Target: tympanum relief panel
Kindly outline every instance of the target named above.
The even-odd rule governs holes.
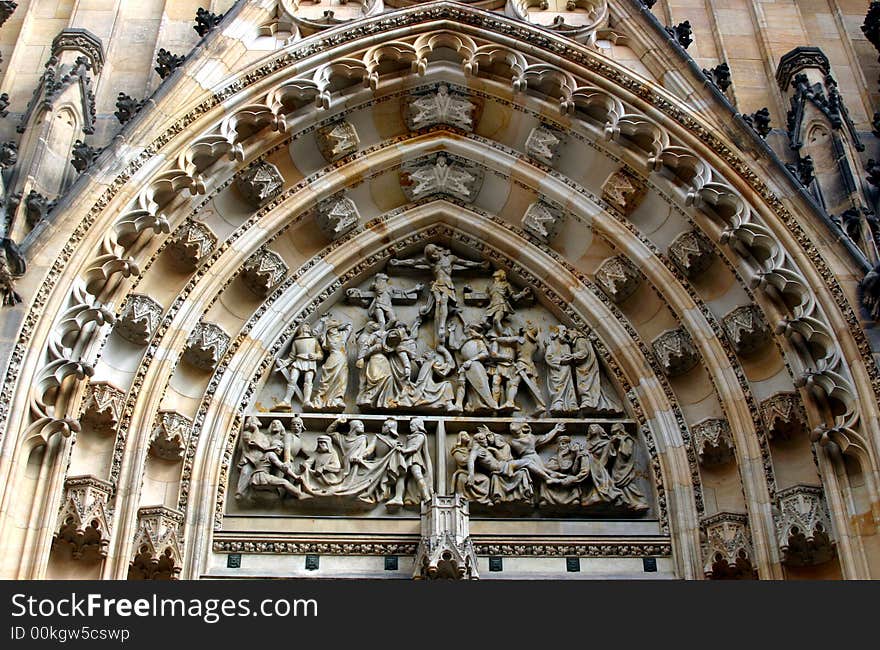
[[[227,514],[262,515],[417,517],[419,504],[433,495],[462,494],[471,501],[471,517],[650,517],[655,508],[647,453],[617,387],[610,380],[596,351],[593,334],[564,321],[540,301],[541,287],[526,286],[504,268],[443,242],[431,241],[405,251],[346,286],[297,327],[273,367],[241,432],[227,505]]]

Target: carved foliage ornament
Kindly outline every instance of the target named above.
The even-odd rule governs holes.
[[[672,330],[668,330],[655,339],[652,343],[654,354],[667,376],[677,376],[686,373],[696,365],[700,358],[689,334],[682,326]]]
[[[605,182],[602,189],[602,199],[625,216],[631,215],[640,205],[647,191],[647,186],[643,178],[628,168],[623,168],[612,173]]]
[[[68,544],[72,549],[74,559],[87,558],[90,553],[95,553],[97,557],[106,557],[111,531],[107,505],[113,486],[108,482],[92,476],[73,476],[65,480],[65,497],[59,514],[57,531],[54,536],[54,544]]]
[[[621,303],[635,293],[642,281],[642,275],[631,261],[624,256],[618,255],[607,259],[600,265],[595,274],[595,280],[604,293],[615,303]]]
[[[120,317],[117,321],[115,328],[117,333],[129,342],[139,345],[146,345],[152,337],[160,323],[163,311],[162,306],[150,297],[142,294],[131,294],[127,300]]]
[[[255,208],[275,197],[281,192],[284,181],[277,167],[273,164],[261,161],[240,173],[236,180],[236,184],[242,196]]]
[[[200,322],[190,336],[187,341],[183,356],[189,363],[198,368],[205,370],[213,370],[228,348],[230,337],[218,325],[206,322]]]

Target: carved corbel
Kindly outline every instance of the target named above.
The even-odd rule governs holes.
[[[173,266],[188,272],[194,271],[205,257],[213,252],[217,244],[217,238],[208,226],[203,223],[187,220],[174,234],[167,250]]]
[[[791,567],[797,567],[817,565],[830,561],[835,556],[835,548],[829,514],[821,487],[800,484],[780,491],[778,495],[778,509],[775,514],[778,541],[783,558],[783,563]]]
[[[562,134],[555,130],[545,126],[541,126],[533,128],[526,140],[525,145],[526,153],[531,157],[551,167],[558,160],[563,140]]]
[[[621,303],[635,293],[642,281],[642,275],[629,259],[622,255],[618,255],[607,259],[600,265],[595,274],[595,279],[598,285],[609,298],[616,303]]]
[[[177,461],[182,458],[191,433],[193,421],[175,411],[163,410],[159,412],[151,437],[150,446],[150,454],[165,460]]]
[[[162,506],[140,507],[137,517],[137,531],[133,540],[134,556],[129,565],[128,580],[176,580],[181,570],[182,554],[182,543],[178,531],[184,517],[182,513]]]
[[[86,394],[82,408],[81,422],[101,432],[114,432],[119,423],[125,398],[125,392],[107,381],[94,382],[90,381],[86,389]]]
[[[246,286],[255,294],[260,297],[266,297],[280,284],[290,270],[279,254],[267,249],[261,249],[246,261],[242,270],[242,278]]]
[[[760,407],[762,418],[766,427],[767,435],[772,439],[787,440],[806,431],[807,424],[806,415],[799,396],[793,392],[779,392],[761,402]]]
[[[106,557],[111,534],[110,519],[107,508],[112,489],[112,484],[92,476],[76,476],[67,478],[64,488],[65,492],[64,500],[59,514],[57,527],[53,539],[53,545],[69,545],[72,549],[73,558],[77,560],[90,557]]]
[[[701,521],[704,539],[703,553],[704,559],[704,575],[710,579],[751,579],[757,575],[752,559],[754,554],[750,538],[748,518],[745,514],[726,512],[722,512],[706,518]]]
[[[522,221],[522,225],[524,229],[542,241],[548,243],[554,239],[564,224],[564,214],[557,208],[543,201],[537,201],[529,206],[524,214]]]
[[[653,351],[665,374],[671,377],[682,375],[692,369],[698,362],[700,357],[689,334],[682,326],[678,328],[666,331],[652,342]]]
[[[217,325],[209,322],[200,322],[189,336],[183,355],[184,359],[194,366],[203,370],[213,370],[228,348],[230,341],[230,336]]]
[[[316,129],[316,139],[319,151],[328,163],[332,163],[357,151],[359,147],[360,141],[354,125],[347,121],[342,120]]]
[[[689,278],[694,278],[707,271],[714,261],[714,250],[697,231],[691,230],[680,235],[669,245],[668,254],[677,267]]]
[[[754,305],[746,305],[734,309],[723,318],[723,327],[728,339],[738,353],[744,355],[752,354],[763,348],[770,340],[770,329],[760,309]]]
[[[360,219],[356,204],[343,193],[339,193],[318,203],[315,215],[316,221],[320,229],[329,240],[333,241],[341,237],[357,227]]]
[[[468,501],[463,495],[447,496],[433,495],[430,501],[421,501],[421,537],[415,558],[413,577],[417,579],[478,579],[477,560],[472,540],[469,534],[469,514]]]
[[[116,324],[116,332],[129,342],[139,345],[146,345],[153,336],[161,321],[163,310],[162,306],[148,296],[140,294],[131,294],[127,300],[120,317]]]
[[[279,195],[283,187],[284,179],[276,166],[266,162],[259,162],[240,173],[236,180],[236,186],[243,197],[256,209],[260,206]]]
[[[602,189],[602,199],[625,216],[630,216],[639,206],[647,193],[647,186],[644,179],[627,168],[623,168],[612,173],[605,182]]]
[[[712,466],[725,464],[733,460],[735,456],[733,439],[728,422],[724,419],[714,418],[709,418],[699,422],[692,427],[693,442],[701,465],[706,466]]]

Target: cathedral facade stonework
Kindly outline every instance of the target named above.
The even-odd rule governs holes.
[[[853,16],[837,2],[807,14],[803,1],[708,3],[697,8],[640,0],[525,2],[270,0],[166,3],[147,16],[120,2],[51,3],[31,1],[5,6],[0,25],[0,161],[5,224],[0,252],[2,383],[0,405],[0,536],[0,576],[7,578],[178,579],[257,577],[514,579],[518,578],[861,579],[880,577],[880,365],[876,151],[879,134],[876,46],[880,49],[880,3],[864,3]]]

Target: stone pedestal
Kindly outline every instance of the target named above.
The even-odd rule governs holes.
[[[430,501],[423,501],[421,505],[421,539],[417,550],[413,578],[418,579],[478,579],[477,562],[475,551],[469,533],[469,509],[467,499],[461,495],[447,496],[434,495]]]

